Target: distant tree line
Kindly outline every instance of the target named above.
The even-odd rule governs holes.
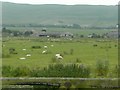
[[[48,27],[57,28],[68,28],[81,29],[85,29],[83,28],[90,29],[117,29],[116,25],[108,26],[82,26],[78,24],[74,23],[75,24],[72,24],[68,25],[70,24],[66,25],[62,25],[52,24],[54,25],[46,24],[8,24],[10,25],[6,24],[3,24],[3,27],[43,27],[50,28]]]
[[[24,31],[26,32],[15,30],[10,30],[4,27],[3,29],[2,27],[2,33],[3,35],[1,36],[15,36],[15,37],[19,36],[23,36],[27,37],[32,35],[33,33],[34,35],[33,31]],[[107,34],[109,33],[105,33],[101,35],[100,34],[92,33],[87,36],[89,38],[107,38],[105,37],[109,38]],[[76,34],[75,35],[78,39],[78,37],[82,38],[86,37],[85,35],[81,34],[82,35]],[[56,36],[51,36],[54,37]],[[57,35],[56,37],[58,37]],[[72,38],[73,38],[73,37],[72,36]]]
[[[11,30],[8,29],[4,27],[2,28],[2,32],[3,36],[5,34],[12,36],[30,36],[30,35],[34,33],[31,31],[24,31],[26,32],[17,31],[13,30],[15,31]]]

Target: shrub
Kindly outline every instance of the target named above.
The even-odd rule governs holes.
[[[70,49],[70,54],[73,55],[74,51],[73,49]]]
[[[66,82],[65,81],[64,86],[68,89],[72,86],[71,82]]]
[[[76,58],[76,63],[81,63],[81,60],[78,58]]]
[[[120,66],[118,65],[116,65],[115,68],[114,68],[112,73],[115,74],[115,78],[116,77],[120,76],[119,70],[120,72]]]
[[[2,76],[7,77],[12,76],[12,73],[11,73],[13,69],[12,67],[8,66],[2,66]]]
[[[38,69],[37,67],[33,69],[30,70],[29,68],[25,67],[18,67],[14,68],[14,69],[9,66],[4,66],[3,69],[3,76],[7,76],[7,77],[11,76],[16,77],[23,77],[27,76],[34,77],[77,77],[86,78],[90,76],[90,68],[85,66],[85,65],[68,64],[67,65],[59,64],[58,64],[52,64],[47,67],[42,69],[41,70],[38,66]]]
[[[9,52],[10,54],[14,54],[15,53],[15,49],[13,48],[9,48]]]
[[[107,60],[103,61],[102,60],[98,60],[96,64],[96,72],[98,76],[107,76],[109,69],[109,62]]]
[[[9,58],[10,56],[11,55],[2,53],[2,58]]]
[[[36,77],[41,77],[39,76],[46,77],[80,77],[85,78],[86,76],[86,78],[90,76],[90,68],[87,67],[83,65],[84,66],[80,66],[75,64],[66,65],[60,64],[57,64],[53,65],[49,65],[48,68],[44,68],[43,70],[37,69],[36,69],[31,72],[35,74],[31,76]]]
[[[30,72],[30,69],[26,67],[21,67],[23,66],[15,68],[14,69],[12,72],[12,76],[16,77],[29,76]]]
[[[2,75],[6,77],[16,77],[29,76],[30,73],[30,69],[26,67],[17,67],[15,68],[14,66],[14,68],[10,66],[2,66]]]
[[[40,49],[42,47],[40,46],[32,46],[33,49]]]

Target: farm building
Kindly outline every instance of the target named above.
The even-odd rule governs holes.
[[[107,37],[112,38],[116,38],[120,37],[120,33],[118,33],[117,29],[116,31],[112,31],[108,33],[107,32]]]
[[[68,32],[40,32],[38,33],[34,33],[33,36],[40,37],[52,37],[56,38],[63,37],[72,37],[74,35],[72,33]]]

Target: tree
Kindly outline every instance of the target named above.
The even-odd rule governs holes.
[[[29,36],[34,33],[31,31],[27,31],[23,34],[26,36]]]
[[[79,24],[73,24],[73,28],[81,28]]]

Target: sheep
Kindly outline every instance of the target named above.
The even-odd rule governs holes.
[[[63,57],[59,54],[55,54],[56,58],[59,59],[63,59]]]
[[[60,56],[60,54],[56,54],[55,56],[58,57],[56,56]]]
[[[42,55],[43,54],[47,53],[47,50],[43,50],[45,51],[42,51]]]
[[[44,48],[47,48],[47,46],[44,46]]]
[[[47,35],[48,39],[50,36]]]
[[[22,49],[24,51],[27,49]]]
[[[30,54],[25,55],[28,57],[29,57],[32,55]]]
[[[62,56],[58,56],[55,58],[59,59],[63,59],[63,57]]]
[[[54,45],[51,45],[52,48]]]
[[[22,60],[25,60],[27,58],[23,57],[18,59]]]

